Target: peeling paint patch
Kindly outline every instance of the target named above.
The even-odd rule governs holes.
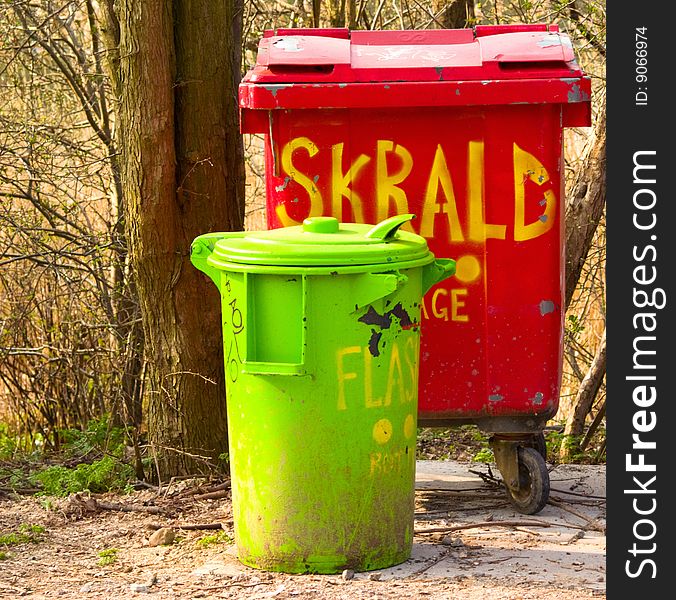
[[[269,84],[267,85],[263,85],[262,87],[271,93],[273,97],[276,97],[277,93],[280,89],[284,89],[288,87],[292,87],[292,85],[284,84]]]
[[[548,34],[539,41],[537,43],[538,46],[544,48],[557,46],[561,46],[561,39],[559,35],[555,34]]]
[[[339,88],[343,88],[347,87],[347,83],[339,83],[338,86]]]
[[[499,394],[492,394],[488,396],[488,400],[491,402],[498,402],[504,399],[504,396]]]
[[[380,356],[379,344],[382,337],[382,332],[378,332],[373,328],[371,331],[372,334],[370,338],[368,347],[370,352],[372,356],[376,357]]]
[[[390,321],[389,314],[380,315],[373,307],[374,306],[369,306],[368,312],[357,320],[368,325],[375,325],[381,328],[390,328]]]
[[[320,174],[318,174],[313,177],[313,182],[316,184],[320,176],[318,175]]]
[[[277,186],[275,186],[275,191],[280,192],[281,192],[286,189],[286,188],[291,180],[290,176],[286,176],[283,183]]]
[[[538,216],[538,220],[544,223],[546,222],[548,218],[547,215],[543,215],[545,214]]]
[[[544,300],[540,302],[539,307],[541,316],[551,313],[555,311],[555,305],[553,301],[549,300]]]
[[[539,405],[543,404],[544,394],[540,392],[538,392],[533,396],[535,397],[530,398],[530,399],[534,405]]]
[[[282,37],[278,39],[272,44],[274,47],[286,52],[299,52],[303,50],[301,46],[300,41],[297,37],[293,36],[291,37]]]
[[[456,88],[455,94],[458,96],[459,96],[461,92],[460,93],[460,88]]]
[[[539,201],[539,205],[541,206],[545,206],[547,203],[547,201],[544,197],[543,199]]]
[[[574,83],[571,87],[567,95],[569,103],[584,102],[589,101],[590,97],[587,93],[583,91],[578,83]]]
[[[358,321],[368,325],[372,325],[376,327],[371,329],[371,336],[369,340],[369,351],[372,356],[376,357],[380,355],[380,343],[382,339],[382,330],[386,329],[390,329],[393,323],[392,317],[397,317],[399,326],[403,329],[416,328],[419,324],[411,320],[410,316],[399,301],[392,309],[381,314],[376,311],[373,306],[370,306],[366,313],[359,318]]]
[[[388,84],[384,85],[384,89],[390,89],[390,85],[386,85]]]

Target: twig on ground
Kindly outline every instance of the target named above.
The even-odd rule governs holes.
[[[551,487],[551,491],[555,491],[555,492],[569,495],[582,497],[585,498],[602,500],[606,500],[606,496],[599,496],[571,491],[563,490],[556,488]]]
[[[423,534],[447,532],[476,528],[505,527],[533,526],[540,527],[550,527],[553,525],[549,522],[534,520],[528,520],[526,521],[488,521],[466,524],[452,526],[438,527],[423,529],[418,529],[414,530],[414,534]]]
[[[4,487],[0,487],[0,492],[8,493],[9,494],[13,493],[21,495],[33,495],[42,491],[41,489],[35,488],[20,488],[6,487],[2,486]]]
[[[228,495],[230,490],[224,489],[201,494],[197,494],[192,497],[196,500],[217,499],[226,498]]]
[[[177,529],[190,530],[223,530],[225,529],[224,525],[233,522],[231,521],[225,521],[225,522],[198,524],[174,524],[168,525],[164,524],[152,523],[147,524],[145,528],[152,530],[157,530],[165,527],[169,527]]]
[[[431,568],[435,566],[447,558],[450,553],[450,548],[446,552],[442,552],[431,564],[423,566],[412,573],[405,578],[408,579],[413,578],[423,573]]]
[[[484,482],[497,486],[502,486],[502,480],[494,476],[489,465],[488,469],[488,473],[482,473],[484,472],[468,469],[468,472],[476,475],[480,477]]]
[[[563,502],[556,500],[552,498],[549,498],[548,503],[561,509],[581,519],[587,523],[588,527],[582,529],[589,529],[593,530],[598,531],[605,534],[606,528],[602,525],[595,519],[591,519],[585,515],[569,507],[565,506]]]
[[[78,493],[71,495],[71,500],[75,502],[80,506],[91,512],[98,512],[101,510],[106,510],[124,512],[144,512],[154,514],[168,515],[171,511],[163,507],[153,506],[149,506],[138,504],[126,504],[114,503],[96,499],[91,497],[86,497]]]
[[[201,591],[222,591],[224,587],[235,587],[248,588],[255,587],[259,585],[270,585],[276,583],[276,581],[260,581],[256,583],[247,583],[229,582],[225,582],[219,586],[203,587],[197,588]]]

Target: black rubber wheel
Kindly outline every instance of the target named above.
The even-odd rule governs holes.
[[[545,437],[542,431],[532,437],[532,446],[542,457],[546,462],[547,458],[547,450]]]
[[[520,490],[516,491],[508,488],[508,494],[511,502],[520,513],[531,515],[540,512],[547,503],[550,492],[550,482],[549,475],[544,458],[535,448],[527,447],[518,447],[518,458]]]

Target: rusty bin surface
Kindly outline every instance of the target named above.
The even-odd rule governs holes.
[[[456,276],[433,287],[424,299],[419,390],[419,424],[433,426],[472,423],[493,434],[492,445],[510,495],[521,512],[538,512],[547,498],[518,500],[518,492],[532,474],[530,465],[544,451],[542,429],[558,409],[562,362],[564,269],[564,224],[563,129],[590,125],[591,82],[577,64],[570,39],[554,25],[507,25],[458,30],[402,31],[349,31],[345,29],[280,29],[266,32],[259,45],[257,61],[239,86],[241,132],[265,134],[267,220],[270,228],[300,224],[309,215],[335,216],[342,222],[376,223],[394,214],[413,212],[418,218],[406,227],[425,238],[434,254],[456,258]]]

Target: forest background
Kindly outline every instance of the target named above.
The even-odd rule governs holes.
[[[211,291],[201,273],[187,267],[190,243],[196,235],[212,230],[260,229],[265,227],[263,147],[261,136],[238,134],[236,84],[254,62],[262,31],[277,27],[348,27],[352,29],[414,29],[471,27],[478,24],[555,23],[571,37],[581,67],[592,79],[593,127],[565,130],[566,230],[566,302],[564,367],[560,409],[546,429],[550,461],[605,462],[605,4],[597,1],[349,0],[187,0],[138,2],[105,0],[3,0],[0,4],[0,487],[62,493],[82,489],[123,487],[125,482],[228,470],[225,400],[217,298],[199,311],[189,308]],[[456,430],[420,430],[419,447],[424,456],[451,457],[464,453],[477,460],[491,460],[485,436],[469,426]],[[165,157],[162,168],[154,168],[157,156]]]

